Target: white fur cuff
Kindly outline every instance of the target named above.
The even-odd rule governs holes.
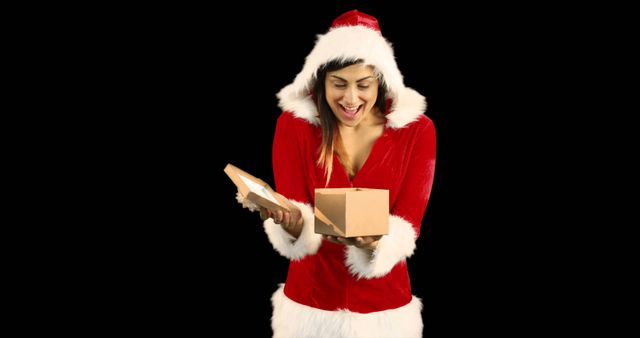
[[[416,247],[415,240],[416,234],[411,224],[407,221],[400,217],[391,215],[389,221],[389,234],[381,238],[375,251],[371,256],[368,250],[358,248],[354,246],[348,246],[347,252],[346,263],[351,273],[359,278],[363,278],[367,279],[384,276],[397,264],[404,261],[405,257],[410,257],[413,253]]]
[[[310,254],[315,254],[320,246],[322,238],[321,235],[314,232],[314,213],[312,208],[308,205],[291,200],[294,205],[300,208],[304,222],[301,234],[297,240],[283,229],[279,224],[274,223],[273,219],[270,218],[264,221],[264,228],[269,240],[273,246],[275,250],[283,256],[293,260],[298,260]]]

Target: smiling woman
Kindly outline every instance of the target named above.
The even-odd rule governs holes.
[[[317,98],[318,114],[323,126],[323,137],[318,164],[325,168],[327,180],[326,185],[333,171],[333,153],[336,152],[341,163],[352,179],[363,165],[371,150],[375,141],[382,133],[384,126],[384,116],[386,91],[373,66],[366,65],[360,60],[341,61],[333,60],[320,67],[315,84],[315,91]]]
[[[432,186],[435,164],[435,127],[425,114],[426,104],[424,97],[404,84],[390,45],[381,35],[377,20],[372,16],[356,11],[350,11],[337,18],[328,32],[320,37],[294,81],[278,93],[279,105],[283,111],[278,119],[273,142],[272,160],[276,191],[292,202],[291,212],[261,209],[265,231],[275,250],[290,261],[286,281],[272,296],[273,313],[272,328],[275,337],[422,337],[421,300],[412,294],[406,260],[413,254]],[[388,234],[380,236],[364,236],[349,238],[319,235],[314,232],[315,188],[349,188],[353,187],[389,190]]]
[[[335,71],[328,72],[325,79],[326,99],[332,111],[339,112],[336,116],[342,124],[352,127],[357,125],[364,118],[374,114],[371,110],[378,97],[378,81],[373,72],[373,67],[358,63],[353,65],[344,67]],[[382,111],[378,111],[375,114],[382,116]]]

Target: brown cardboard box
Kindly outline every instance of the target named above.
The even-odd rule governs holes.
[[[239,192],[246,198],[258,205],[271,210],[276,210],[289,211],[290,202],[281,195],[275,193],[269,185],[262,180],[228,163],[224,170],[238,188]]]
[[[346,237],[371,236],[388,234],[389,206],[389,191],[382,189],[350,188],[327,188],[323,189],[315,189],[315,233]]]

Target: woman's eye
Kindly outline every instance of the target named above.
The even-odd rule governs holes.
[[[368,89],[369,87],[369,85],[359,85],[358,87],[361,89]]]
[[[346,85],[344,84],[335,84],[334,86],[337,88],[346,88]]]

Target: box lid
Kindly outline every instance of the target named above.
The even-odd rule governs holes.
[[[280,194],[276,194],[268,184],[262,180],[246,172],[231,164],[227,164],[224,171],[236,186],[241,194],[246,198],[258,205],[271,210],[275,210],[290,211],[290,202]]]

